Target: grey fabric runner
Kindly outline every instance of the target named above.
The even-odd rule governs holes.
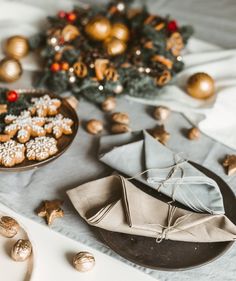
[[[67,152],[60,158],[48,165],[34,170],[15,174],[9,173],[0,173],[0,201],[14,210],[36,221],[44,224],[43,220],[35,215],[34,210],[42,200],[60,198],[65,200],[64,207],[65,215],[63,219],[55,221],[52,229],[61,233],[71,238],[84,243],[102,251],[116,258],[120,258],[97,240],[96,236],[82,220],[79,216],[66,195],[66,191],[88,181],[109,175],[112,171],[106,166],[98,161],[97,156],[99,141],[98,137],[94,137],[87,134],[84,129],[80,128],[76,139]],[[220,1],[210,0],[159,0],[161,1],[151,0],[148,3],[153,10],[162,14],[171,14],[184,22],[193,23],[197,30],[197,37],[225,47],[235,47],[236,43],[235,31],[236,27],[235,17],[236,11],[235,0],[224,0]],[[227,177],[221,163],[226,154],[231,154],[236,152],[204,136],[198,141],[191,142],[184,137],[183,132],[191,126],[181,114],[173,113],[166,123],[166,129],[172,134],[168,146],[175,151],[183,151],[189,159],[205,166],[221,176],[232,188],[236,193],[236,177]],[[200,268],[183,272],[162,272],[136,267],[148,273],[161,281],[171,281],[220,280],[235,281],[236,263],[234,262],[236,254],[236,245],[234,245],[224,256],[210,264]],[[140,104],[131,103],[125,100],[119,100],[117,110],[128,112],[130,116],[132,130],[138,130],[154,126],[156,123],[151,116],[151,108]],[[81,102],[78,111],[80,119],[85,121],[91,118],[97,118],[107,121],[107,117],[95,106],[86,102]],[[34,3],[39,6],[45,5],[51,13],[59,2],[50,0],[42,1],[25,0],[21,2]],[[27,87],[31,86],[30,74],[25,72],[21,80],[12,86]],[[125,263],[130,263],[122,259]]]

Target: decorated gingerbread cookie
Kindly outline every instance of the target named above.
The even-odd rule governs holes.
[[[67,135],[72,134],[72,131],[71,126],[73,125],[73,121],[72,120],[68,118],[64,118],[63,115],[59,114],[54,117],[48,118],[46,118],[46,123],[44,127],[47,133],[52,133],[57,139],[61,137],[63,134]]]
[[[59,99],[53,98],[49,98],[51,97],[47,95],[43,95],[45,96],[37,98],[32,98],[31,101],[32,104],[29,109],[32,114],[35,115],[35,114],[40,117],[53,116],[55,116],[58,112],[58,110],[61,105],[61,101]]]
[[[15,165],[23,162],[25,158],[25,148],[24,144],[20,144],[13,140],[11,140],[0,144],[0,165],[2,165],[6,167],[11,167]]]
[[[5,128],[5,129],[4,133],[9,135],[13,138],[17,134],[17,138],[20,143],[25,143],[29,140],[32,135],[32,137],[45,136],[46,132],[43,126],[45,123],[45,118],[41,117],[32,117],[29,111],[22,111],[20,115],[19,116],[11,115],[7,115],[5,118],[5,123],[8,124]]]
[[[26,157],[30,160],[34,160],[41,161],[46,159],[54,155],[58,152],[57,143],[57,142],[54,138],[50,137],[46,137],[45,136],[41,137],[35,137],[37,138],[31,140],[27,143],[26,144]]]

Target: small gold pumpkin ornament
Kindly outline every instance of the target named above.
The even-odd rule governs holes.
[[[7,56],[12,58],[19,59],[25,57],[29,52],[29,45],[28,40],[26,37],[22,36],[13,36],[9,38],[8,38],[5,45],[5,52]]]
[[[68,42],[77,38],[80,34],[80,33],[77,27],[73,25],[68,24],[68,25],[65,26],[62,31],[61,34],[65,42]]]
[[[8,83],[13,82],[19,79],[22,74],[22,67],[19,61],[15,59],[7,58],[4,59],[0,61],[0,80]]]
[[[73,260],[73,264],[76,270],[80,272],[86,272],[92,270],[95,265],[95,259],[93,255],[91,253],[87,252],[80,252],[74,256]]]
[[[116,37],[116,38],[125,42],[129,40],[130,36],[130,33],[128,28],[125,24],[121,23],[116,23],[112,25],[112,27],[110,35],[112,37]]]
[[[110,35],[111,29],[111,25],[110,21],[107,18],[100,16],[98,17],[97,17],[88,22],[88,23],[85,27],[86,34],[87,33],[90,37],[92,39],[98,41],[102,41],[106,39]]]
[[[107,81],[111,81],[116,82],[118,80],[119,76],[119,75],[115,68],[113,67],[109,67],[105,69],[104,74],[105,77]]]
[[[87,66],[82,62],[76,62],[73,66],[75,75],[80,78],[85,78],[83,77],[87,76],[88,72]]]
[[[189,95],[195,98],[200,99],[206,99],[214,95],[215,87],[214,83],[214,79],[209,75],[207,73],[203,73],[199,72],[191,76],[190,77],[187,82],[186,88]]]
[[[110,37],[104,42],[104,46],[108,55],[112,56],[116,56],[124,53],[127,47],[126,43],[125,42],[114,37]]]

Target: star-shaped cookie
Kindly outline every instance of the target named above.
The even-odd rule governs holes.
[[[154,129],[150,130],[150,134],[157,140],[163,144],[165,145],[168,141],[170,137],[170,135],[165,129],[164,125],[160,125],[162,126],[156,126]]]
[[[44,201],[43,202],[36,212],[39,217],[43,217],[45,218],[48,225],[51,225],[56,218],[62,218],[64,215],[64,211],[63,211],[60,206],[64,203],[60,200],[57,200],[47,201],[48,200]]]
[[[223,166],[227,168],[227,174],[230,176],[236,173],[236,155],[227,155],[223,163]]]

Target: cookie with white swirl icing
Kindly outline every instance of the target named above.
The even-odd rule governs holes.
[[[20,144],[13,140],[11,140],[4,143],[0,144],[0,165],[7,167],[12,167],[23,162],[25,158],[25,148],[24,144]]]
[[[72,134],[72,131],[71,127],[73,124],[73,120],[69,119],[71,118],[66,118],[62,116],[64,115],[59,114],[54,117],[48,118],[46,118],[46,123],[44,127],[47,133],[52,133],[56,139],[60,138],[63,134],[67,135]]]
[[[44,95],[44,96],[37,98],[32,98],[31,101],[32,105],[29,108],[30,112],[34,115],[36,115],[40,117],[53,116],[55,116],[58,112],[59,107],[61,106],[61,102],[59,99],[53,98],[52,98],[48,95]]]
[[[37,137],[34,139],[33,139],[26,143],[26,156],[29,160],[33,160],[40,161],[44,160],[54,155],[58,152],[57,143],[57,142],[54,138],[50,137],[48,137],[42,136],[44,137]]]

